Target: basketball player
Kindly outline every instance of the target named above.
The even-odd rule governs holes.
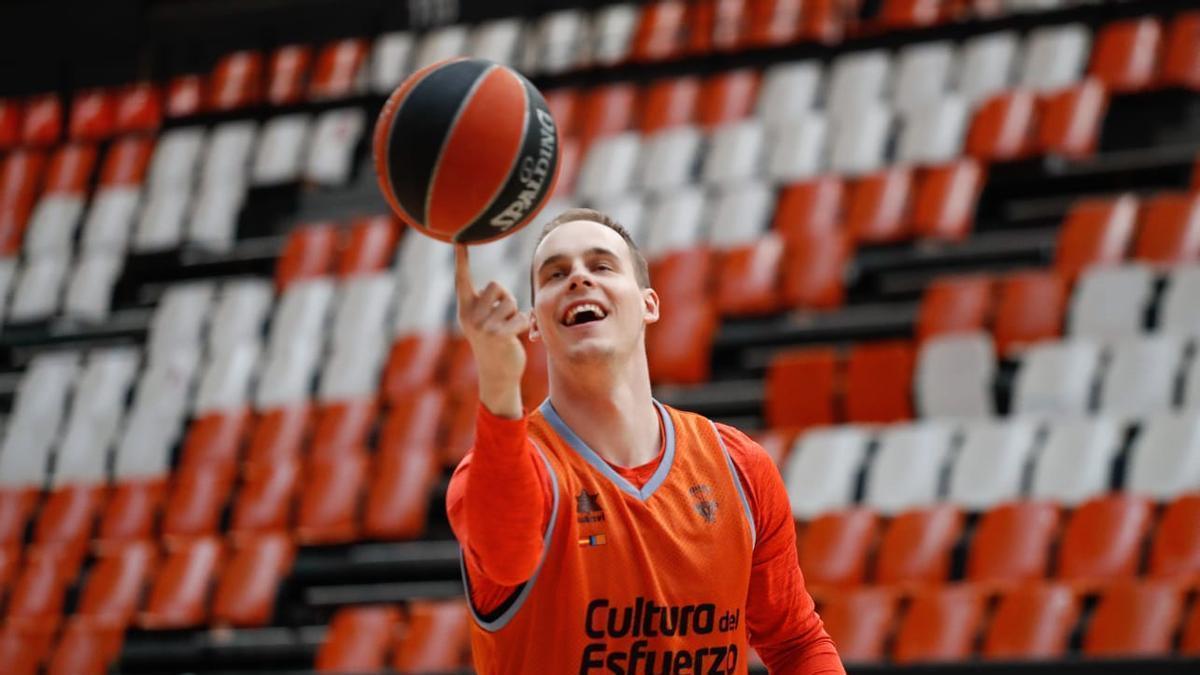
[[[650,284],[646,263],[625,230],[599,212],[572,208],[547,224],[535,250],[532,269],[533,310],[524,316],[510,292],[494,282],[477,293],[470,276],[466,246],[456,249],[458,319],[477,360],[480,398],[474,447],[452,477],[447,500],[450,521],[464,552],[464,574],[473,615],[472,644],[476,668],[483,674],[652,673],[746,673],[748,645],[753,645],[772,673],[794,675],[843,674],[844,670],[806,589],[798,564],[792,515],[781,477],[763,448],[735,429],[663,405],[652,399],[644,332],[665,311]],[[520,400],[526,354],[518,337],[528,329],[530,339],[543,341],[548,360],[549,398],[544,402]]]

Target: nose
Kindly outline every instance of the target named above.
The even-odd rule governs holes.
[[[585,266],[582,268],[577,266],[573,270],[569,279],[569,290],[575,290],[580,287],[591,288],[595,285]]]

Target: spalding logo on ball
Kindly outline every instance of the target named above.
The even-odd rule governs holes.
[[[400,218],[423,233],[446,242],[477,244],[509,235],[529,222],[544,205],[556,178],[559,142],[555,123],[543,97],[530,82],[510,68],[484,60],[452,59],[423,68],[405,80],[387,100],[377,120],[373,141],[374,159],[382,193]]]

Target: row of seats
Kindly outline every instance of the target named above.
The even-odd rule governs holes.
[[[318,672],[375,672],[388,668],[401,672],[432,673],[461,670],[471,664],[468,634],[470,620],[466,603],[459,600],[438,602],[414,602],[402,609],[389,606],[353,606],[340,609],[332,618],[325,640],[317,653],[315,667]]]
[[[1176,654],[1190,658],[1200,654],[1200,603],[1194,602],[1187,612],[1187,594],[1171,582],[1151,581],[1113,583],[1093,602],[1078,597],[1069,587],[1056,583],[1031,583],[1006,592],[995,599],[971,584],[955,584],[927,590],[903,601],[888,589],[867,587],[837,594],[819,605],[820,614],[844,661],[851,663],[874,663],[886,660],[896,664],[963,662],[979,658],[991,661],[1061,661],[1073,656],[1074,635],[1081,634],[1079,653],[1085,658],[1108,660],[1169,657]]]
[[[1200,416],[1194,412],[1154,414],[1141,423],[1133,440],[1127,444],[1125,424],[1109,417],[1039,421],[1024,418],[956,424],[940,421],[890,425],[878,428],[851,425],[815,428],[800,435],[788,449],[784,432],[764,444],[772,446],[780,463],[795,516],[800,520],[860,503],[887,514],[944,502],[974,511],[984,510],[1004,501],[1026,497],[1074,505],[1118,487],[1152,499],[1166,500],[1200,488]]]

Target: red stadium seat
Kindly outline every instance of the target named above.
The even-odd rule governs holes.
[[[717,309],[724,316],[750,316],[772,314],[778,310],[779,304],[780,269],[785,250],[784,240],[776,234],[771,233],[754,242],[727,250],[721,256],[716,298]]]
[[[1051,583],[1035,583],[1021,586],[1004,594],[999,601],[983,643],[982,656],[987,659],[1006,661],[1060,659],[1066,654],[1071,634],[1080,613],[1080,603],[1069,587]]]
[[[717,312],[711,304],[703,300],[692,303],[671,305],[647,331],[647,348],[651,381],[656,383],[695,384],[707,381],[710,373],[712,343],[718,327]]]
[[[476,362],[472,348],[464,337],[459,336],[453,341],[447,362],[446,373],[442,382],[450,395],[460,395],[469,390],[474,391],[477,387],[478,378]]]
[[[430,387],[407,395],[395,401],[384,422],[380,435],[379,453],[401,453],[413,448],[431,448],[436,446],[441,421],[447,409],[448,401],[445,392],[438,388]]]
[[[882,26],[888,29],[895,30],[907,29],[935,25],[941,18],[944,3],[940,0],[884,0],[880,13],[879,20]]]
[[[79,141],[100,141],[109,138],[113,133],[115,122],[116,102],[112,93],[103,89],[93,89],[86,91],[78,92],[72,99],[68,134],[71,139]]]
[[[51,157],[45,183],[45,192],[49,194],[57,194],[84,195],[88,191],[91,174],[96,162],[96,149],[93,145],[77,143],[61,146]]]
[[[1074,279],[1089,266],[1120,263],[1124,259],[1132,241],[1138,208],[1137,199],[1129,194],[1115,199],[1090,199],[1076,202],[1067,215],[1060,231],[1056,254],[1056,269],[1068,279]]]
[[[807,524],[799,541],[799,561],[809,588],[815,596],[834,589],[843,591],[861,585],[866,577],[868,560],[879,534],[879,519],[872,510],[864,508],[824,513]]]
[[[1164,193],[1145,200],[1138,218],[1138,231],[1134,246],[1133,257],[1147,262],[1172,265],[1200,260],[1200,194]]]
[[[994,328],[994,335],[998,351],[1002,354],[1010,354],[1028,344],[1056,337],[1060,334],[1068,291],[1066,283],[1059,275],[1049,272],[1030,271],[1011,274],[1000,281]]]
[[[756,100],[759,81],[759,72],[751,68],[718,73],[705,79],[701,88],[697,116],[698,123],[703,127],[710,130],[723,125],[743,119],[752,113]]]
[[[748,11],[748,23],[746,39],[748,46],[759,47],[787,44],[795,40],[798,36],[800,20],[804,7],[808,4],[800,0],[750,0]]]
[[[324,641],[316,655],[315,667],[318,672],[350,673],[355,672],[375,672],[383,670],[387,664],[387,657],[394,628],[399,621],[400,615],[396,608],[381,606],[342,607],[334,615]]]
[[[843,305],[845,294],[845,277],[846,267],[853,253],[853,247],[849,236],[836,232],[793,237],[789,243],[782,276],[782,297],[786,306],[816,309],[833,309]]]
[[[83,620],[74,619],[68,622],[52,654],[46,671],[47,675],[106,675],[109,671],[109,667],[119,655],[123,641],[123,630],[115,627],[99,625]]]
[[[644,101],[639,125],[642,133],[647,134],[673,127],[692,123],[695,117],[701,87],[699,78],[691,76],[658,80],[649,85],[643,95]]]
[[[916,185],[912,218],[912,225],[917,237],[956,241],[966,238],[972,228],[977,204],[985,180],[985,170],[979,162],[970,158],[964,158],[950,163],[925,169]]]
[[[347,245],[338,262],[337,273],[340,278],[348,278],[353,276],[377,273],[387,269],[390,265],[401,226],[394,218],[384,215],[358,218],[351,228]]]
[[[785,351],[774,357],[767,370],[764,399],[765,418],[769,427],[793,430],[833,424],[836,420],[834,394],[837,381],[838,357],[832,348],[810,348]]]
[[[156,131],[162,124],[163,109],[162,94],[156,86],[147,82],[141,82],[121,89],[116,95],[116,105],[114,127],[114,133],[136,133]]]
[[[452,468],[457,466],[471,448],[474,442],[479,403],[478,389],[472,387],[461,391],[451,399],[443,419],[442,440],[440,447],[440,460],[445,468]]]
[[[714,29],[712,33],[712,47],[719,51],[729,52],[743,48],[746,44],[748,34],[750,6],[753,0],[719,0],[713,3],[714,11]]]
[[[344,39],[325,45],[317,57],[308,91],[308,98],[314,100],[325,100],[349,97],[355,93],[359,76],[365,64],[367,55],[367,42],[362,39]]]
[[[132,621],[157,561],[157,552],[153,543],[147,540],[127,542],[114,546],[99,554],[97,560],[89,572],[75,614],[86,619],[94,625],[106,625],[123,630]]]
[[[582,158],[582,146],[578,138],[569,137],[563,139],[559,148],[559,157],[558,174],[551,192],[549,198],[553,198],[557,196],[568,196],[573,194]]]
[[[458,600],[438,602],[415,602],[410,604],[407,619],[399,632],[392,661],[392,668],[401,672],[431,672],[459,670],[469,661],[469,615],[465,602]]]
[[[127,136],[116,141],[108,149],[100,174],[99,185],[104,186],[139,186],[144,180],[154,146],[153,140],[143,136]]]
[[[1112,494],[1088,500],[1073,513],[1065,528],[1060,544],[1057,572],[1059,578],[1082,589],[1092,589],[1108,583],[1136,577],[1145,541],[1152,523],[1153,505],[1148,499],[1125,494]]]
[[[1159,80],[1164,85],[1200,89],[1200,32],[1200,10],[1177,14],[1168,28]]]
[[[286,533],[273,532],[242,537],[235,546],[228,563],[224,568],[214,594],[212,614],[214,622],[237,627],[256,627],[268,625],[272,618],[277,593],[283,578],[290,572],[295,554],[295,545]]]
[[[20,144],[20,133],[22,125],[23,107],[17,102],[11,99],[0,99],[0,150],[8,150]]]
[[[26,626],[4,625],[0,627],[0,663],[4,663],[6,675],[37,675],[40,666],[46,657],[50,646],[50,638],[46,633]]]
[[[90,538],[97,519],[102,510],[107,494],[107,487],[103,485],[88,485],[76,484],[58,488],[50,492],[43,504],[34,534],[34,541],[38,543],[58,542],[63,543],[81,544]]]
[[[382,391],[385,401],[393,405],[407,396],[432,384],[439,373],[448,345],[448,336],[443,331],[411,334],[399,337],[392,347],[382,380]]]
[[[203,76],[194,74],[173,77],[168,84],[164,108],[166,117],[176,118],[192,116],[205,111],[207,84]]]
[[[847,361],[844,402],[845,420],[849,422],[874,423],[890,423],[911,419],[913,415],[912,393],[915,356],[911,344],[903,341],[860,343],[851,348]]]
[[[813,180],[791,184],[783,190],[779,199],[773,225],[774,229],[790,240],[815,234],[831,234],[840,230],[845,189],[841,179],[831,176],[824,176]]]
[[[630,83],[618,83],[591,88],[584,95],[580,114],[579,135],[584,151],[596,138],[625,131],[633,127],[635,109],[637,98],[637,89]]]
[[[304,483],[300,496],[295,532],[298,541],[303,545],[342,543],[357,539],[359,529],[359,512],[360,495],[365,484],[369,458],[359,449],[348,449],[335,456],[312,456],[305,462]]]
[[[693,302],[709,296],[709,289],[714,272],[714,257],[706,247],[697,247],[672,251],[651,262],[649,270],[653,285],[662,300],[662,305],[673,310],[676,306]]]
[[[987,161],[1003,161],[1023,158],[1031,152],[1037,107],[1035,94],[1028,91],[1011,91],[995,95],[984,102],[976,112],[969,129],[966,142],[966,154]]]
[[[64,600],[67,587],[73,580],[76,569],[74,562],[61,555],[50,554],[46,555],[27,555],[21,572],[14,581],[5,610],[5,622],[9,625],[17,625],[29,628],[45,635],[47,640],[59,624],[62,616]]]
[[[269,104],[275,106],[291,105],[300,101],[305,90],[305,85],[312,59],[311,47],[302,45],[287,45],[274,50],[270,60],[266,98]]]
[[[184,441],[181,455],[180,466],[190,466],[209,463],[232,467],[240,458],[241,451],[247,439],[251,414],[249,407],[235,410],[207,413],[195,419],[191,424]]]
[[[4,544],[0,546],[0,601],[4,598],[8,589],[20,566],[22,549],[20,544]]]
[[[581,105],[579,92],[571,88],[559,88],[542,92],[544,98],[558,128],[560,139],[574,138],[577,131],[575,127],[578,120]]]
[[[299,227],[290,233],[276,266],[276,273],[275,277],[277,288],[281,292],[296,281],[329,275],[332,271],[338,245],[338,233],[332,224],[321,223]]]
[[[1059,509],[1054,503],[1033,501],[1019,501],[1000,505],[987,512],[979,522],[971,542],[967,565],[966,579],[980,584],[1011,585],[1045,578],[1049,566],[1052,548],[1059,529]]]
[[[374,396],[366,397],[323,404],[316,411],[313,435],[309,453],[309,457],[332,458],[365,447],[377,416],[377,404]]]
[[[933,662],[964,661],[972,655],[975,639],[983,622],[985,598],[979,589],[964,583],[932,588],[919,593],[913,599],[897,631],[893,660],[898,664]]]
[[[25,150],[18,150],[4,157],[0,170],[0,202],[6,203],[22,199],[31,200],[41,190],[43,175],[46,165],[46,156],[41,152]]]
[[[218,61],[211,73],[208,106],[212,110],[223,111],[233,110],[257,104],[262,97],[264,74],[264,67],[262,55],[255,51],[246,50],[228,53]]]
[[[1103,82],[1106,87],[1115,92],[1126,92],[1144,89],[1151,85],[1157,71],[1162,42],[1162,26],[1158,19],[1151,17],[1141,17],[1107,24],[1100,30],[1093,48],[1088,73]]]
[[[1176,579],[1193,586],[1200,586],[1200,493],[1180,496],[1167,506],[1158,523],[1151,550],[1149,564],[1149,576],[1164,579]]]
[[[1195,656],[1200,655],[1200,602],[1194,602],[1188,619],[1184,628],[1180,644],[1180,652],[1185,655],[1190,656]]]
[[[164,479],[147,479],[122,482],[114,486],[101,520],[97,537],[97,542],[101,548],[111,544],[116,545],[126,541],[145,539],[152,536],[154,526],[166,496],[166,485]]]
[[[231,532],[238,535],[254,532],[282,530],[290,527],[292,502],[300,477],[300,461],[292,456],[267,463],[248,464],[243,471],[243,482],[237,494],[230,527]]]
[[[1108,103],[1108,94],[1103,84],[1096,80],[1089,78],[1078,84],[1047,96],[1041,102],[1040,120],[1037,131],[1037,149],[1042,152],[1076,158],[1089,156],[1095,153]]]
[[[757,432],[752,435],[753,440],[758,443],[772,460],[777,467],[782,467],[790,454],[795,438],[794,434],[784,429],[767,429]]]
[[[23,543],[25,536],[25,531],[30,518],[39,501],[40,494],[37,489],[32,488],[0,487],[0,545],[10,545]]]
[[[310,407],[308,403],[304,402],[271,409],[262,412],[255,423],[246,460],[251,463],[269,463],[298,456],[308,432]]]
[[[233,467],[212,463],[205,463],[180,468],[175,472],[162,523],[163,537],[174,538],[211,534],[217,531],[221,515],[229,499],[233,485]]]
[[[859,178],[851,187],[847,208],[846,227],[859,243],[889,243],[907,239],[910,235],[908,216],[912,183],[911,171],[902,167],[884,170]]]
[[[666,0],[644,6],[641,11],[641,17],[633,37],[630,58],[634,61],[658,61],[674,58],[683,54],[687,30],[688,7],[686,3],[680,0]]]
[[[21,139],[23,144],[31,146],[50,146],[56,144],[62,137],[64,113],[62,103],[57,94],[44,94],[27,99],[25,106]]]
[[[1083,638],[1083,654],[1090,657],[1123,658],[1163,656],[1171,653],[1173,639],[1183,613],[1183,593],[1179,587],[1169,582],[1130,580],[1114,584],[1103,592]]]
[[[952,551],[963,529],[963,515],[957,508],[948,504],[941,504],[929,508],[906,511],[895,517],[887,527],[882,538],[875,566],[875,583],[919,587],[944,583],[949,577]]]
[[[863,587],[835,594],[821,605],[820,614],[827,631],[837,646],[838,653],[843,661],[851,664],[881,662],[885,655],[884,649],[897,608],[897,597],[889,589],[877,587]]]
[[[943,277],[936,279],[925,288],[918,315],[916,331],[918,340],[923,342],[931,337],[980,331],[985,329],[991,314],[993,302],[993,281],[988,277],[980,275]]]
[[[849,5],[842,0],[812,0],[804,3],[801,19],[800,38],[831,44],[839,42],[846,31],[846,24],[853,12]]]
[[[32,196],[24,196],[10,201],[0,201],[0,256],[9,257],[18,253],[21,247],[21,243],[33,205]]]
[[[217,537],[197,537],[182,540],[169,553],[157,572],[144,611],[139,614],[137,622],[140,626],[147,629],[178,629],[194,627],[204,623],[208,617],[208,597],[213,580],[222,561],[222,543]]]
[[[363,531],[366,536],[379,539],[417,539],[424,533],[430,502],[430,493],[440,467],[433,445],[391,446],[386,437],[383,444],[373,458],[363,521]]]

